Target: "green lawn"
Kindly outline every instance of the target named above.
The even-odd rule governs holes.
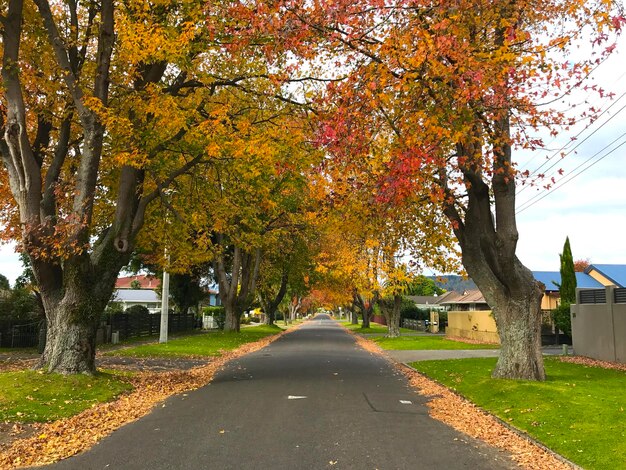
[[[15,422],[41,422],[54,420],[74,415],[96,403],[109,401],[124,391],[132,389],[131,385],[125,382],[120,378],[108,373],[99,373],[95,376],[78,375],[72,376],[65,376],[57,374],[44,374],[29,370],[25,371],[0,373],[0,420]]]
[[[379,323],[370,322],[370,328],[363,328],[360,322],[358,325],[354,325],[349,321],[340,321],[341,325],[355,332],[360,334],[379,333],[387,333],[389,328],[385,325],[377,324]],[[400,328],[400,333],[416,333],[416,331],[404,328]]]
[[[527,433],[556,452],[587,469],[607,469],[626,468],[626,373],[561,362],[554,358],[546,358],[545,362],[548,378],[546,382],[514,381],[489,378],[496,361],[494,358],[414,362],[411,366],[458,392],[473,402]]]
[[[153,356],[159,357],[215,356],[220,354],[220,350],[232,350],[243,344],[255,341],[282,331],[281,327],[261,325],[261,326],[242,327],[241,333],[214,331],[172,340],[164,344],[154,343],[141,345],[134,347],[117,350],[106,353],[108,355],[143,357]]]
[[[422,335],[418,336],[401,336],[397,338],[388,338],[384,337],[372,339],[384,349],[389,350],[453,350],[498,349],[500,345],[488,344],[476,344],[450,340],[442,336],[437,336]]]

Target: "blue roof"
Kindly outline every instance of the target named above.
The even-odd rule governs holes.
[[[560,284],[561,280],[560,271],[533,271],[533,274],[536,280],[542,282],[545,286],[545,291],[558,292],[559,288],[557,284]],[[603,287],[601,283],[594,279],[586,273],[576,272],[577,288],[599,288]]]
[[[611,281],[618,287],[626,287],[626,265],[622,264],[592,264],[584,271],[587,273],[593,269],[597,271],[605,277]]]

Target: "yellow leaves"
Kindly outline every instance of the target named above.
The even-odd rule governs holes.
[[[137,168],[143,168],[147,163],[148,159],[146,154],[142,153],[135,149],[131,151],[127,152],[120,152],[113,156],[113,160],[114,164],[119,166],[126,165],[131,166]]]

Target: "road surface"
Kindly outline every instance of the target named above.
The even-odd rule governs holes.
[[[232,362],[216,376],[211,384],[188,394],[172,397],[147,416],[118,430],[87,452],[50,466],[54,469],[148,469],[152,470],[189,469],[361,469],[494,469],[515,468],[507,454],[461,434],[428,416],[425,400],[409,388],[405,379],[383,358],[369,353],[358,347],[353,338],[328,317],[319,316],[265,348]]]

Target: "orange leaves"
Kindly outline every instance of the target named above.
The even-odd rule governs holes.
[[[207,365],[187,371],[178,371],[161,373],[145,372],[129,378],[135,388],[132,392],[121,396],[115,401],[96,405],[75,416],[38,426],[35,434],[31,437],[14,441],[11,445],[0,452],[0,468],[11,468],[48,464],[74,455],[89,448],[121,426],[137,419],[148,413],[158,404],[170,396],[198,388],[210,382],[216,372],[228,362],[251,352],[259,350],[282,335],[275,335],[253,343],[248,343],[233,351],[224,352],[219,358],[213,360]]]

